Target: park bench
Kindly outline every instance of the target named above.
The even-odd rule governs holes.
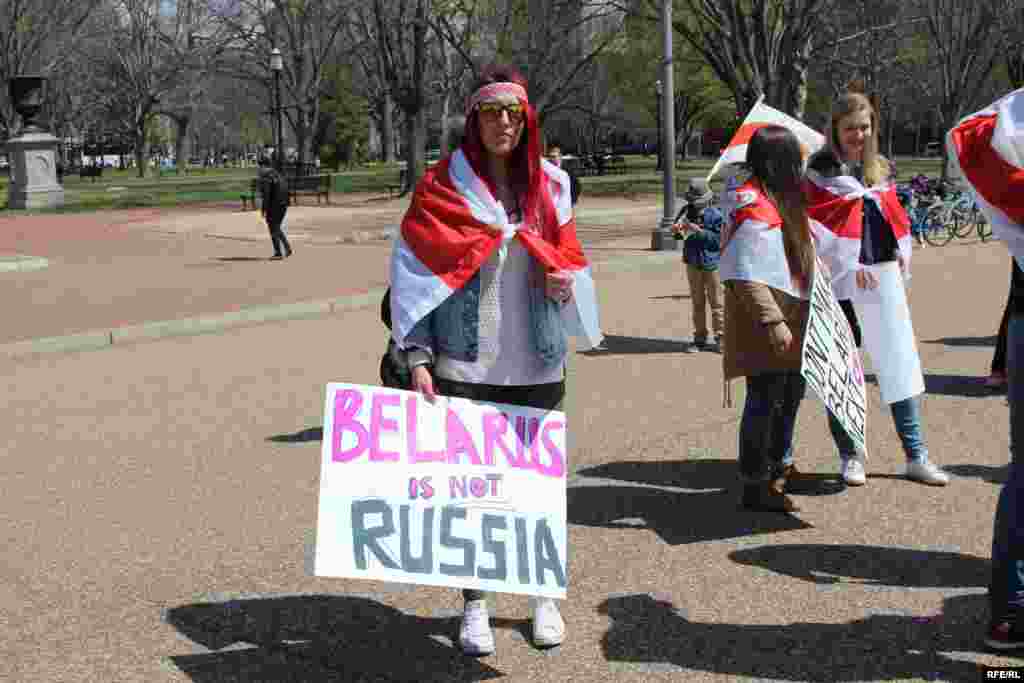
[[[312,175],[289,177],[287,180],[289,192],[289,204],[297,204],[297,199],[299,195],[315,195],[319,205],[321,197],[325,199],[327,204],[330,204],[330,198],[329,194],[330,190],[331,176],[327,174],[322,175]]]
[[[248,192],[243,192],[240,196],[243,206],[243,210],[246,210],[247,204],[251,204],[254,211],[257,207],[256,202],[257,195],[260,195],[260,183],[258,178],[253,178],[250,183],[250,188]]]
[[[79,171],[80,178],[92,178],[93,183],[102,176],[103,167],[100,165],[91,165],[89,166],[82,166]]]
[[[628,172],[628,168],[624,157],[620,155],[613,155],[607,159],[607,172],[613,174],[624,174]]]

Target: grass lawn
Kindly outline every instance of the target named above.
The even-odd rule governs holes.
[[[240,195],[249,190],[250,181],[256,176],[256,168],[237,169],[206,169],[202,172],[185,175],[165,173],[157,177],[138,178],[133,171],[107,170],[100,180],[82,179],[75,175],[64,177],[65,206],[55,211],[64,212],[92,211],[103,209],[137,207],[168,207],[199,203],[241,202]],[[580,179],[584,196],[632,196],[642,194],[661,194],[663,177],[656,170],[656,157],[628,156],[626,174],[584,177]],[[376,164],[356,170],[331,174],[333,193],[363,192],[383,194],[398,182],[398,165]],[[920,172],[933,177],[939,175],[941,160],[934,158],[896,158],[899,180],[904,181]],[[691,177],[705,177],[715,160],[703,158],[677,162],[675,173],[677,192],[683,193]],[[0,203],[6,204],[7,177],[0,177]],[[721,187],[721,178],[712,183],[716,189]]]

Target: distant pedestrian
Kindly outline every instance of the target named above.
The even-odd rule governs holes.
[[[286,181],[279,171],[273,168],[268,157],[261,157],[259,164],[259,180],[262,199],[262,213],[267,223],[271,238],[274,253],[272,259],[279,260],[292,254],[292,249],[283,230],[283,224],[285,220],[288,208],[288,190]]]
[[[794,133],[778,125],[760,128],[750,140],[747,156],[752,178],[725,196],[731,212],[722,242],[721,277],[725,285],[725,332],[723,352],[723,370],[726,383],[737,377],[746,377],[747,393],[739,430],[739,467],[743,490],[741,503],[747,509],[788,513],[799,509],[785,493],[786,479],[784,464],[791,451],[798,408],[805,395],[806,383],[800,373],[803,336],[809,311],[809,290],[815,262],[815,250],[801,186],[803,163],[800,145]]]
[[[560,144],[556,143],[550,143],[548,147],[546,156],[547,160],[567,173],[570,180],[572,205],[575,206],[581,193],[581,188],[578,175],[573,168],[563,164],[562,150]]]
[[[991,612],[985,642],[988,647],[1002,651],[1024,649],[1024,279],[1020,264],[1024,257],[1024,209],[1019,200],[1024,192],[1024,169],[1020,167],[1021,152],[1024,148],[1024,117],[1021,113],[1024,102],[1024,90],[1017,90],[984,110],[963,120],[947,134],[948,159],[955,176],[961,171],[973,197],[992,226],[995,238],[1006,244],[1014,260],[1008,321],[1006,364],[1008,384],[1010,460],[1006,482],[1000,493],[994,518],[989,595]]]
[[[693,343],[685,348],[688,353],[703,350],[720,351],[724,322],[724,313],[719,276],[720,239],[724,218],[720,210],[710,206],[714,196],[706,180],[696,178],[690,180],[688,189],[684,195],[685,204],[677,216],[674,228],[677,238],[683,239],[683,262],[689,284],[694,332]],[[707,321],[708,308],[711,314],[711,332],[714,337],[712,346],[708,344],[709,331]]]

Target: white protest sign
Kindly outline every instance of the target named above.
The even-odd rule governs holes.
[[[812,281],[809,314],[802,352],[801,374],[854,442],[858,452],[866,455],[866,398],[864,378],[859,354],[848,322],[833,293],[830,279],[819,260]]]
[[[432,405],[414,392],[372,386],[332,383],[326,388],[315,568],[316,576],[348,577],[565,598],[567,581],[566,422],[562,412],[441,397]]]
[[[877,375],[882,400],[889,405],[923,393],[925,388],[920,358],[917,349],[902,275],[897,262],[892,261],[864,267],[873,273],[879,284],[875,289],[856,289],[852,300],[861,328],[864,348]]]

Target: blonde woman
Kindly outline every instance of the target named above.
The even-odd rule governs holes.
[[[868,98],[861,93],[847,92],[833,103],[827,145],[809,159],[805,185],[809,214],[832,232],[820,250],[821,259],[832,272],[834,293],[841,302],[865,302],[879,286],[878,269],[894,263],[905,277],[912,252],[908,218],[896,195],[889,163],[878,152],[878,115]],[[890,404],[893,420],[906,456],[906,478],[939,487],[948,484],[949,476],[930,460],[921,425],[919,396],[925,387],[909,317],[899,321],[892,320],[883,328],[874,329],[885,316],[858,318],[866,350],[876,367],[883,400]],[[859,486],[866,483],[863,455],[856,451],[853,442],[830,414],[829,425],[841,459],[841,476],[848,485]],[[896,278],[891,295],[905,299],[902,278]],[[898,354],[903,360],[897,367],[887,368],[884,356]],[[852,307],[847,303],[844,308],[849,317]],[[850,325],[856,329],[856,319]]]

